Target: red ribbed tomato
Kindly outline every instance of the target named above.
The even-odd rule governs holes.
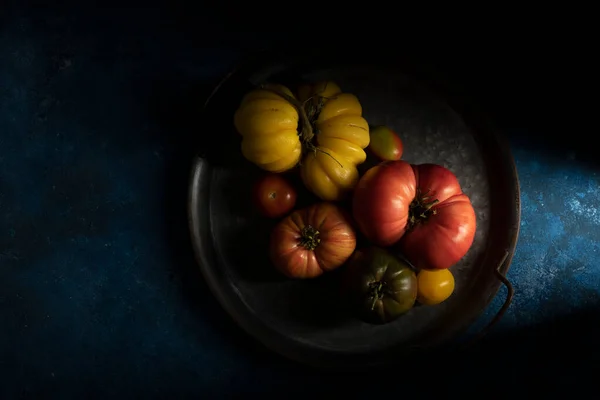
[[[374,243],[387,247],[398,241],[402,252],[416,268],[443,269],[452,266],[466,254],[472,244],[476,229],[476,217],[471,203],[467,195],[463,194],[456,176],[450,171],[442,166],[431,164],[411,165],[403,161],[395,161],[380,164],[368,171],[357,185],[353,202],[353,213],[359,227],[365,236]]]
[[[295,278],[313,278],[342,265],[352,254],[356,246],[356,236],[350,221],[350,216],[334,204],[324,202],[294,212],[279,223],[274,229],[271,236],[270,253],[271,259],[276,268],[288,277]]]

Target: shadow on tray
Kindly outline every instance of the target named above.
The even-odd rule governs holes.
[[[190,173],[193,158],[204,149],[203,143],[209,135],[203,127],[197,116],[204,100],[214,86],[212,81],[210,84],[201,84],[184,89],[176,85],[158,85],[148,102],[149,113],[157,122],[163,135],[166,157],[165,186],[163,207],[165,223],[167,230],[168,250],[170,254],[173,279],[179,281],[185,305],[193,310],[199,319],[206,319],[209,325],[219,326],[220,332],[233,344],[239,344],[245,348],[260,350],[253,340],[238,328],[222,308],[210,291],[195,260],[190,240],[186,208]]]
[[[198,112],[202,107],[204,99],[210,94],[216,82],[183,88],[179,85],[157,85],[152,96],[148,100],[148,110],[159,126],[166,149],[166,164],[164,202],[164,216],[174,280],[180,281],[185,304],[208,321],[209,325],[218,326],[222,334],[228,336],[231,343],[242,346],[245,350],[254,349],[258,357],[264,357],[264,348],[237,326],[221,307],[210,291],[195,260],[190,240],[186,207],[191,166],[194,157],[200,155],[209,160],[213,168],[230,167],[243,169],[249,178],[257,177],[260,172],[252,170],[239,154],[239,137],[231,124],[223,123],[217,126],[216,121],[232,121],[232,115],[207,109],[211,122],[201,121],[198,117]],[[226,241],[220,241],[220,251],[224,252],[242,278],[249,281],[284,281],[282,275],[273,270],[265,252],[262,260],[248,259],[249,249],[266,246],[274,222],[259,218],[262,222],[256,225],[246,224],[235,232],[236,237]],[[312,283],[312,290],[320,295],[306,299],[304,290],[290,290],[287,303],[282,305],[291,319],[296,318],[308,324],[320,326],[327,321],[331,322],[331,314],[342,314],[332,310],[340,305],[334,301],[331,291],[331,279],[325,279]],[[253,179],[246,179],[239,186],[223,185],[223,206],[228,207],[233,215],[248,215],[248,203],[244,201],[242,192],[249,192]],[[235,110],[240,97],[224,92],[217,95],[213,100],[226,105],[223,109]],[[297,205],[301,207],[315,200],[306,195],[298,198]],[[299,176],[290,178],[299,183]],[[268,354],[277,362],[278,356]],[[322,299],[328,299],[327,304],[322,304]],[[321,312],[309,312],[316,309]]]
[[[576,162],[584,166],[598,167],[599,159],[593,146],[589,146],[589,133],[596,124],[592,103],[584,92],[595,73],[592,69],[585,53],[574,54],[573,49],[562,47],[551,41],[536,44],[536,51],[532,52],[525,40],[512,46],[490,46],[476,50],[470,45],[430,54],[425,57],[428,65],[461,93],[471,99],[491,116],[509,138],[512,145],[562,161],[572,152],[576,157]],[[453,57],[448,56],[449,51],[453,51]]]

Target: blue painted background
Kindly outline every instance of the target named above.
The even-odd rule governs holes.
[[[272,355],[237,330],[208,292],[196,268],[188,245],[185,206],[186,185],[193,138],[200,131],[191,116],[214,81],[263,35],[229,35],[206,13],[190,17],[174,8],[113,12],[86,11],[82,9],[30,10],[18,6],[0,15],[0,398],[53,396],[61,398],[137,394],[147,396],[291,392],[326,391],[349,385],[346,377],[317,374]],[[586,353],[589,360],[596,352],[596,307],[600,301],[600,268],[596,261],[600,246],[600,197],[598,167],[579,140],[557,146],[518,118],[506,122],[521,181],[522,197],[521,236],[509,275],[516,291],[513,306],[485,343],[459,360],[443,361],[443,382],[479,381],[482,385],[496,385],[496,376],[509,376],[506,394],[518,385],[539,384],[560,375],[553,385],[578,380],[573,353]],[[483,326],[500,306],[503,290],[475,327]],[[374,391],[372,381],[357,381],[354,393]],[[440,389],[440,385],[426,385],[421,394]],[[466,385],[457,390],[490,390]],[[394,389],[382,384],[376,390]],[[570,342],[568,349],[556,343]]]

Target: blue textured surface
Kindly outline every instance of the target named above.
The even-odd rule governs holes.
[[[600,248],[598,237],[600,230],[600,186],[596,170],[578,163],[575,151],[553,158],[542,151],[524,150],[515,142],[513,148],[521,183],[522,217],[519,243],[513,262],[513,267],[508,276],[515,286],[515,302],[501,323],[505,328],[535,324],[551,318],[570,313],[575,309],[597,304],[600,298],[600,269],[596,262]]]
[[[127,394],[162,395],[277,391],[301,380],[303,388],[334,388],[339,381],[321,382],[321,376],[270,355],[234,327],[202,283],[188,247],[185,214],[185,196],[190,150],[181,144],[198,131],[191,120],[182,117],[201,101],[206,85],[222,74],[238,56],[244,42],[215,44],[215,27],[199,16],[197,24],[207,23],[205,39],[191,39],[160,10],[103,16],[85,12],[69,18],[60,13],[39,11],[32,15],[16,14],[0,16],[0,340],[1,398],[41,394],[62,396]],[[492,334],[497,337],[586,310],[600,302],[600,268],[596,261],[600,246],[600,192],[596,165],[581,160],[578,150],[551,151],[533,146],[516,129],[512,143],[522,187],[522,217],[520,241],[508,276],[516,290],[513,306]],[[502,302],[502,291],[476,326],[490,319]]]

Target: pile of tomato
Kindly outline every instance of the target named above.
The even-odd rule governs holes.
[[[355,95],[343,92],[334,82],[319,82],[312,85],[301,86],[295,93],[281,85],[266,85],[249,92],[242,101],[234,117],[234,123],[242,138],[241,149],[245,158],[266,172],[254,185],[255,206],[265,217],[280,219],[271,234],[269,252],[274,267],[290,279],[310,279],[340,268],[344,268],[341,285],[348,289],[358,314],[366,321],[377,323],[390,322],[411,309],[417,303],[430,306],[443,302],[453,294],[455,283],[450,268],[466,255],[473,242],[476,228],[475,213],[468,196],[463,193],[455,175],[445,167],[434,164],[411,165],[401,159],[404,148],[400,136],[386,126],[371,127],[362,116],[362,106]],[[286,175],[297,168],[304,187],[320,200],[307,207],[295,209],[299,189]],[[378,163],[361,174],[358,167],[369,157],[375,157]],[[360,237],[368,244],[356,248]]]

